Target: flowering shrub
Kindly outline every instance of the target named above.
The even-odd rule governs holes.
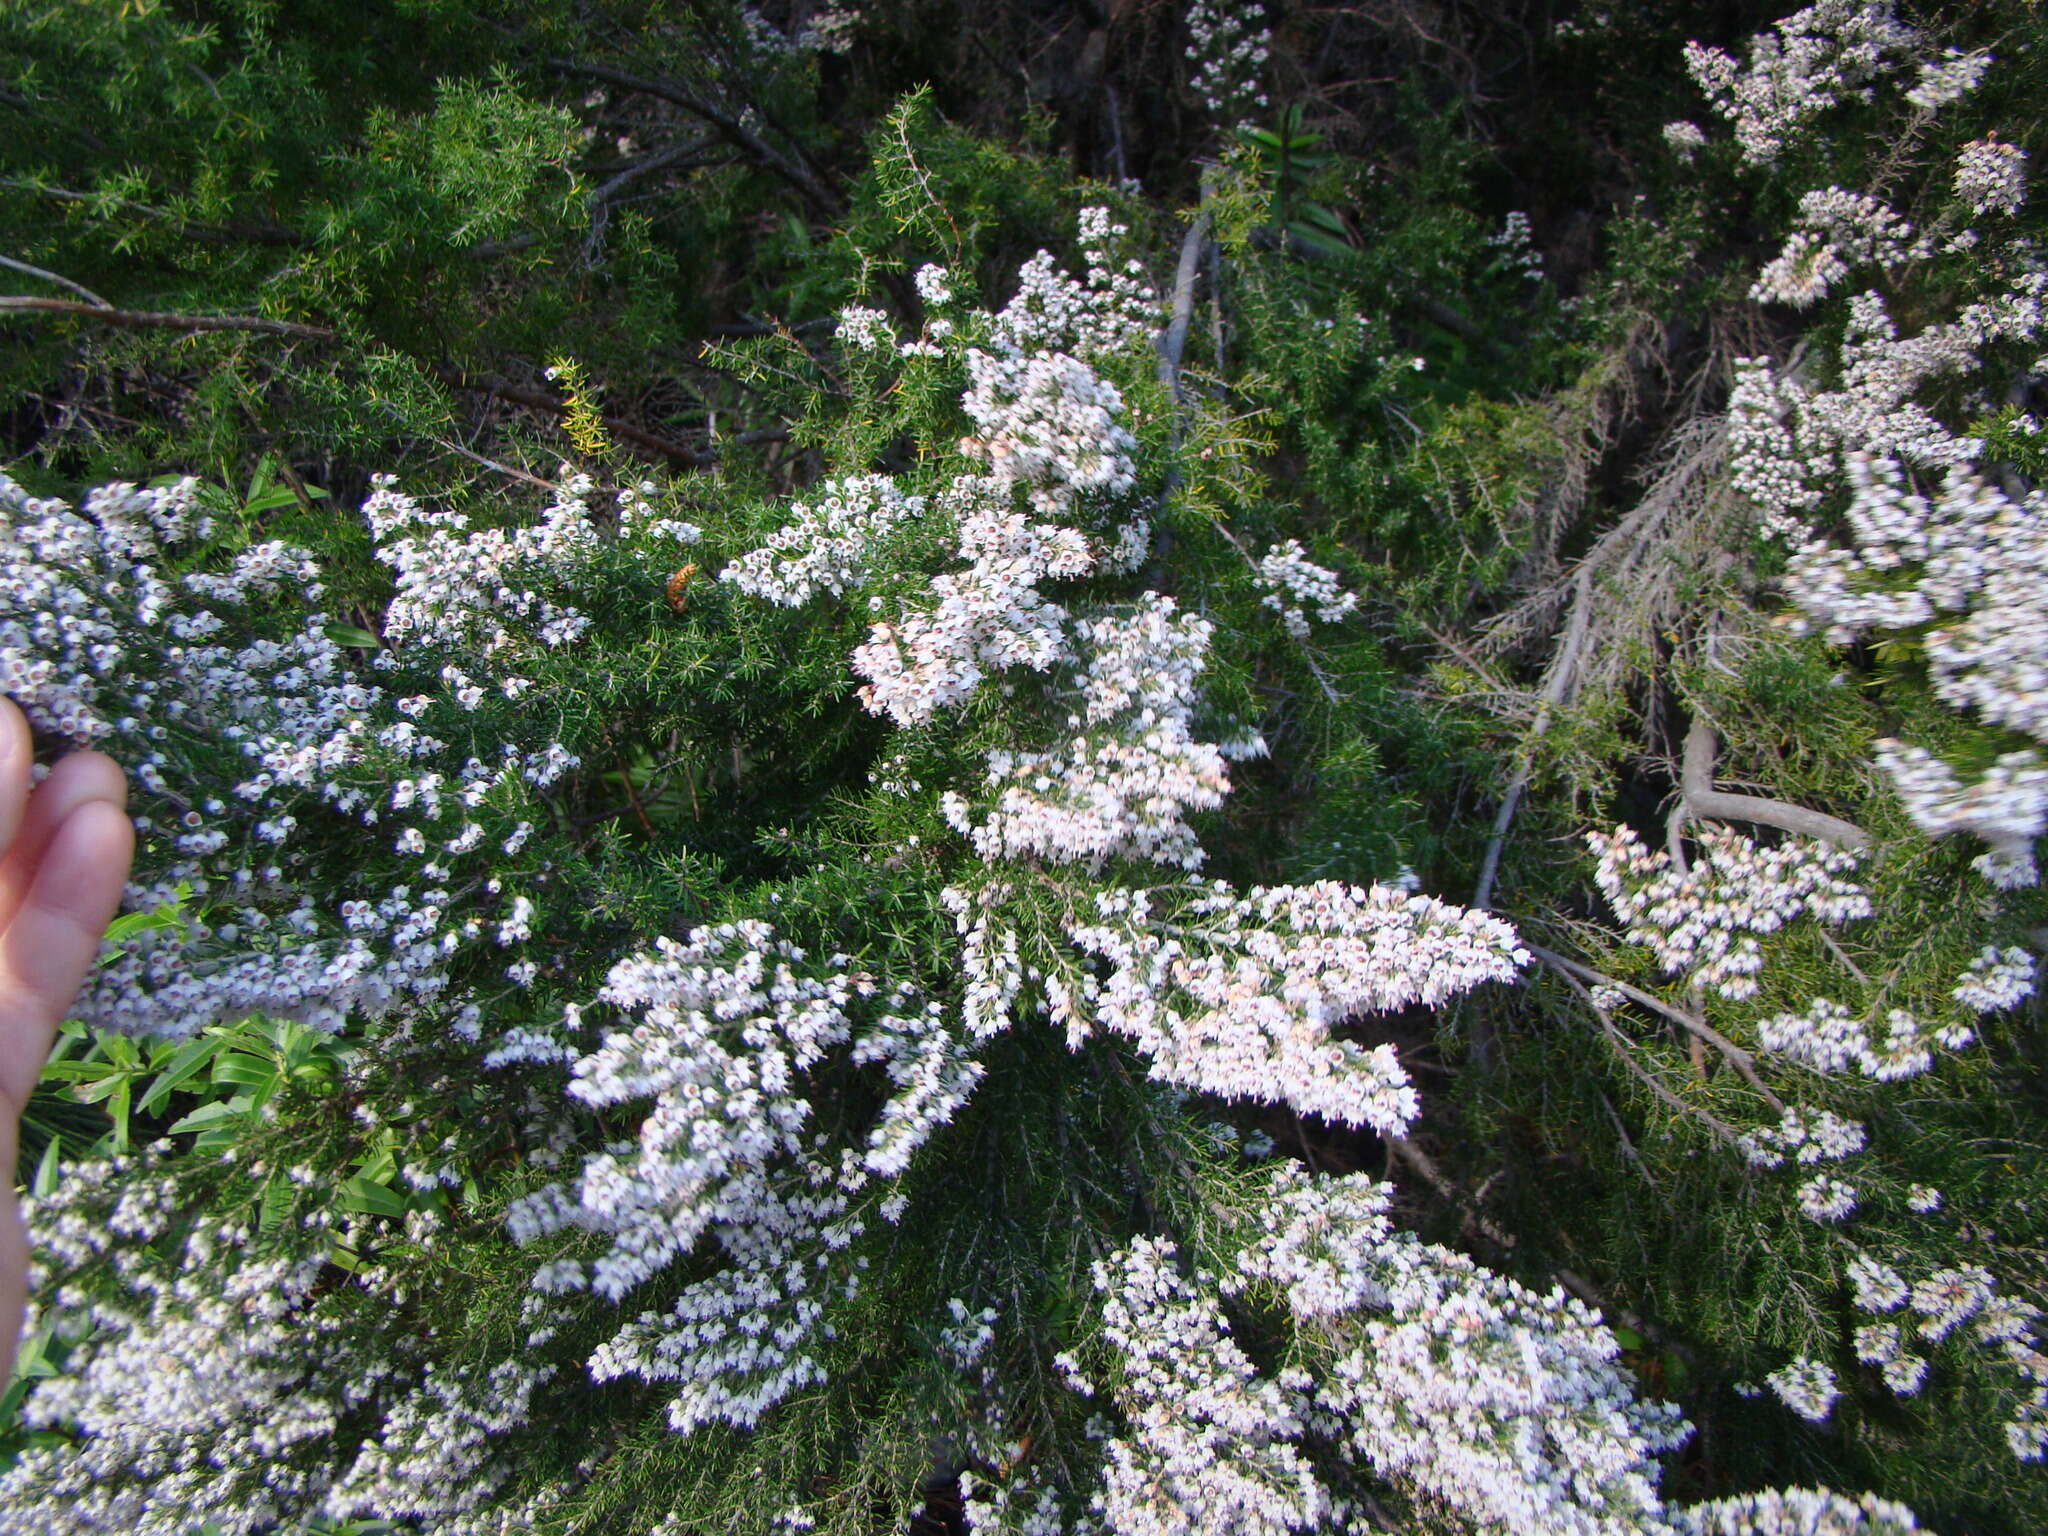
[[[40,757],[94,745],[130,768],[139,862],[29,1118],[36,1299],[20,1378],[0,1401],[0,1524],[51,1531],[429,1533],[1432,1531],[1577,1536],[2034,1529],[2048,1444],[2040,1215],[2036,837],[2048,823],[2040,644],[2042,212],[2028,197],[2031,14],[1948,20],[1825,0],[1744,36],[1691,40],[1695,9],[1586,7],[1546,35],[1481,7],[961,9],[700,4],[471,25],[424,6],[421,33],[490,58],[495,85],[378,102],[345,186],[166,153],[176,190],[141,182],[133,112],[106,139],[5,168],[0,203],[64,213],[6,272],[78,295],[0,313],[133,345],[48,341],[41,404],[0,424],[37,445],[0,476],[0,682],[33,719]],[[269,41],[382,24],[241,17],[220,39],[141,6],[24,25],[23,113],[47,102],[45,54],[221,144],[308,144],[266,75]],[[230,398],[267,414],[248,492],[201,475]],[[207,383],[195,336],[277,344]],[[417,200],[435,276],[387,254]],[[162,395],[193,418],[125,441],[116,428]],[[1553,152],[1556,119],[1586,126],[1600,176]],[[939,118],[1021,125],[1017,152]]]

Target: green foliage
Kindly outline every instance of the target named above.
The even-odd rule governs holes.
[[[490,1034],[590,1002],[593,958],[763,911],[809,949],[957,998],[959,939],[939,896],[961,867],[938,801],[1052,707],[985,697],[942,723],[890,731],[859,705],[847,656],[954,561],[954,529],[924,520],[880,540],[870,587],[793,612],[743,598],[717,571],[768,538],[823,476],[883,472],[926,492],[959,468],[963,356],[1023,262],[1095,204],[1130,226],[1129,255],[1170,303],[1183,239],[1196,260],[1182,370],[1166,381],[1149,354],[1103,364],[1126,403],[1156,543],[1139,579],[1229,634],[1204,676],[1204,727],[1256,729],[1272,747],[1202,826],[1208,874],[1243,883],[1400,879],[1462,901],[1496,853],[1495,907],[1566,967],[1439,1011],[1351,1026],[1401,1046],[1427,1105],[1410,1147],[1153,1084],[1121,1043],[1019,1027],[988,1045],[973,1115],[945,1128],[903,1178],[923,1223],[883,1224],[827,1262],[850,1296],[821,1357],[830,1379],[747,1431],[672,1435],[652,1387],[555,1378],[507,1449],[497,1507],[567,1486],[529,1525],[552,1532],[760,1530],[799,1507],[824,1531],[898,1530],[961,1473],[1085,1480],[1092,1407],[1043,1363],[1101,1346],[1088,1265],[1133,1232],[1174,1232],[1193,1268],[1228,1268],[1266,1139],[1322,1168],[1400,1173],[1406,1221],[1530,1283],[1598,1297],[1642,1390],[1679,1400],[1700,1431],[1666,1474],[1674,1498],[1818,1481],[1906,1500],[1935,1529],[2018,1536],[2044,1520],[2040,1475],[2005,1449],[2013,1386],[1962,1343],[1940,1349],[1924,1392],[1898,1397],[1850,1352],[1849,1242],[1931,1266],[1984,1263],[2019,1298],[2048,1295],[2040,999],[1983,1022],[1983,1042],[1904,1084],[1766,1061],[1759,1025],[1822,994],[1934,1017],[1984,945],[2040,947],[2045,898],[1987,889],[1962,838],[1930,842],[1871,763],[1874,740],[1898,736],[1978,768],[2014,742],[1934,697],[1922,631],[1847,650],[1775,623],[1786,556],[1728,500],[1726,464],[1636,547],[1625,536],[1690,432],[1719,427],[1735,356],[1771,354],[1834,384],[1852,285],[1799,314],[1748,297],[1810,187],[1880,188],[1923,229],[1962,227],[1947,170],[1959,146],[1993,127],[2035,153],[2048,37],[2017,1],[1924,23],[1997,58],[1981,94],[1928,121],[1852,99],[1770,168],[1743,165],[1683,72],[1680,50],[1710,19],[1672,3],[1588,10],[1566,27],[1458,4],[1384,25],[1300,14],[1282,34],[1287,86],[1263,121],[1223,135],[1175,117],[1182,41],[1164,7],[1113,7],[1084,25],[1021,6],[872,7],[847,54],[761,47],[737,5],[51,4],[0,13],[0,216],[13,237],[0,288],[126,312],[286,321],[297,333],[119,322],[77,311],[2,314],[0,460],[38,493],[192,470],[218,528],[175,577],[281,538],[319,557],[329,639],[429,691],[439,663],[383,636],[390,581],[352,514],[374,472],[495,528],[581,470],[703,530],[699,546],[621,536],[593,557],[585,641],[535,656],[524,701],[491,694],[460,724],[481,756],[540,727],[582,761],[551,795],[502,789],[481,814],[539,831],[493,871],[533,897],[547,961],[530,990],[496,980]],[[162,1147],[187,1218],[239,1212],[258,1242],[330,1265],[337,1338],[404,1342],[404,1369],[480,1374],[524,1348],[535,1258],[506,1233],[510,1203],[559,1177],[565,1153],[505,1111],[513,1088],[560,1101],[560,1071],[522,1063],[480,1082],[471,1045],[359,1021],[338,1037],[261,1016],[156,1045],[67,1026],[23,1124],[19,1180],[45,1195],[86,1159]],[[1869,833],[1870,919],[1773,933],[1755,997],[1708,999],[1615,930],[1580,838],[1625,821],[1654,849],[1700,832],[1669,821],[1690,722],[1713,725],[1715,784],[1847,818]],[[1775,1122],[1767,1094],[1683,1019],[1708,1020],[1779,1097],[1866,1125],[1856,1221],[1837,1229],[1799,1214],[1799,1169],[1750,1167],[1731,1142]],[[2021,490],[2048,475],[2036,347],[2009,347],[1920,397]],[[1873,277],[1906,334],[2006,289],[2044,233],[2037,202],[2000,238]],[[1066,935],[1090,882],[1036,867],[1002,899],[1034,1000],[1085,971]],[[1361,614],[1300,642],[1284,629],[1253,562],[1289,538],[1364,599]],[[952,1299],[1000,1310],[1001,1403],[948,1361],[933,1324]],[[0,1405],[0,1455],[56,1442],[19,1410],[81,1343],[42,1323]],[[1796,1419],[1754,1385],[1799,1354],[1837,1363],[1846,1395],[1825,1426]],[[308,853],[382,889],[413,867],[339,817]],[[847,305],[885,310],[899,341],[957,322],[953,346],[914,356],[834,339]],[[818,1091],[821,1132],[867,1125],[885,1092],[872,1066]],[[1312,1350],[1265,1301],[1232,1316],[1262,1366]],[[1597,571],[1585,653],[1559,685],[1578,561]],[[1450,1519],[1359,1468],[1328,1469],[1416,1526]],[[545,1323],[582,1359],[617,1326],[596,1308]],[[656,1312],[714,1269],[700,1254],[632,1298]],[[1714,142],[1681,164],[1660,134],[1677,117],[1708,123]],[[637,1117],[610,1107],[577,1124],[590,1146],[635,1133]],[[340,1282],[386,1265],[408,1274],[398,1306]],[[191,901],[115,926],[218,924],[222,911]],[[925,262],[945,266],[953,298],[927,306],[912,284]],[[1707,40],[1733,47],[1774,15],[1749,6]],[[1592,974],[1655,1000],[1595,1005]],[[1534,224],[1533,269],[1506,237],[1518,211]],[[361,775],[378,791],[409,770],[395,753]],[[1938,1219],[1906,1205],[1914,1184],[1945,1192]],[[250,634],[289,635],[288,614],[255,612]]]

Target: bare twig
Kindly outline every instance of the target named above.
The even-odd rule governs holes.
[[[560,73],[578,75],[669,102],[714,126],[722,135],[796,190],[815,210],[829,219],[840,213],[839,199],[806,168],[788,158],[763,141],[739,116],[671,78],[648,78],[606,65],[559,58],[548,61],[549,67]]]
[[[214,225],[188,218],[170,210],[131,199],[45,185],[22,178],[3,178],[0,185],[46,197],[56,201],[110,206],[177,225],[184,234],[209,243],[246,242],[286,248],[299,248],[311,244],[310,240],[299,232],[279,225],[231,226]]]
[[[1632,985],[1528,941],[1525,936],[1522,943],[1532,956],[1559,973],[1592,984],[1609,986],[1714,1046],[1736,1071],[1781,1115],[1786,1105],[1756,1074],[1753,1055],[1728,1039],[1699,1016]]]
[[[1599,1099],[1614,1129],[1620,1146],[1625,1156],[1652,1189],[1661,1191],[1657,1181],[1648,1168],[1627,1132],[1625,1125],[1611,1101],[1603,1092]]]
[[[708,137],[683,141],[635,161],[593,189],[589,197],[590,226],[584,242],[582,257],[585,266],[595,268],[601,260],[605,235],[610,221],[611,206],[625,190],[642,177],[679,165],[700,154],[716,141]]]
[[[1178,261],[1171,318],[1158,343],[1160,358],[1158,374],[1161,383],[1171,391],[1176,402],[1185,402],[1181,373],[1184,353],[1192,318],[1196,283],[1199,274],[1202,249],[1208,238],[1211,215],[1204,209],[1193,221],[1183,241]]]
[[[1870,986],[1870,978],[1857,964],[1825,928],[1821,928],[1818,933],[1824,945],[1861,985]]]
[[[1472,905],[1484,911],[1489,905],[1504,844],[1533,770],[1536,743],[1548,728],[1555,710],[1570,699],[1591,612],[1590,597],[1592,568],[1582,563],[1575,579],[1575,592],[1566,631],[1548,671],[1549,675],[1535,720],[1524,743],[1520,761],[1498,811],[1482,862]]]
[[[1605,1316],[1614,1318],[1652,1343],[1690,1359],[1692,1352],[1679,1345],[1660,1329],[1626,1307],[1616,1305],[1607,1299],[1581,1275],[1570,1269],[1560,1269],[1554,1272],[1558,1282],[1568,1291]]]
[[[0,256],[0,266],[59,285],[70,290],[97,307],[107,309],[114,307],[110,302],[77,282],[63,276],[12,258]]]
[[[339,333],[329,328],[258,316],[204,315],[120,309],[98,302],[90,304],[73,300],[0,295],[0,312],[46,313],[84,316],[105,324],[136,328],[151,328],[198,332],[244,331],[314,340],[337,340]]]
[[[1474,1200],[1452,1182],[1426,1153],[1409,1138],[1398,1136],[1387,1139],[1390,1153],[1416,1172],[1443,1198],[1460,1207],[1473,1227],[1502,1249],[1510,1250],[1518,1246],[1516,1237],[1498,1226],[1478,1208]]]
[[[1119,183],[1129,180],[1121,121],[1121,106],[1115,87],[1106,83],[1104,89],[1106,113],[1111,133],[1111,165]]]
[[[1560,975],[1595,1015],[1617,1060],[1659,1100],[1683,1116],[1700,1120],[1728,1145],[1734,1145],[1740,1139],[1735,1129],[1708,1111],[1681,1099],[1635,1058],[1633,1046],[1614,1024],[1608,1012],[1597,1003],[1581,980],[1568,971],[1560,970]],[[1529,947],[1542,958],[1548,954]]]
[[[523,481],[558,495],[560,488],[556,483],[481,455],[461,444],[437,437],[429,439],[442,448],[509,477]]]
[[[1703,717],[1695,715],[1688,730],[1683,752],[1682,793],[1686,812],[1699,819],[1737,820],[1776,827],[1795,834],[1815,838],[1849,850],[1861,849],[1870,843],[1869,833],[1852,823],[1805,807],[1763,797],[1721,792],[1712,788],[1716,747],[1714,730]]]

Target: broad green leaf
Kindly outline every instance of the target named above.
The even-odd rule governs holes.
[[[352,1177],[339,1184],[340,1202],[345,1209],[395,1219],[403,1218],[408,1210],[405,1201],[395,1192],[383,1186],[359,1177]]]
[[[266,1091],[275,1087],[280,1077],[279,1064],[274,1060],[237,1052],[222,1056],[213,1063],[212,1076],[214,1082]]]
[[[225,1037],[218,1035],[206,1035],[188,1042],[180,1048],[151,1084],[137,1104],[138,1112],[149,1114],[160,1108],[169,1095],[201,1069],[225,1044]]]
[[[53,1134],[45,1149],[31,1183],[31,1193],[38,1198],[46,1198],[56,1187],[62,1148],[62,1136]]]
[[[251,1107],[250,1100],[239,1096],[235,1099],[202,1105],[167,1128],[167,1134],[176,1134],[193,1131],[201,1131],[240,1119]]]

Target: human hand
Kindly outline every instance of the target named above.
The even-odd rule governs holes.
[[[28,1249],[14,1182],[20,1116],[48,1055],[55,1031],[75,999],[122,895],[133,854],[133,829],[124,808],[127,786],[122,768],[103,753],[84,751],[65,755],[31,794],[32,735],[26,718],[13,702],[0,695],[0,1386],[12,1372],[26,1300]]]

